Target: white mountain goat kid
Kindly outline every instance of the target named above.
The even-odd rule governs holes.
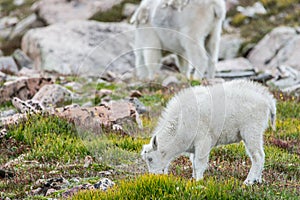
[[[188,152],[193,165],[193,177],[198,180],[203,178],[203,174],[207,166],[210,151],[215,146],[228,144],[243,141],[245,145],[247,152],[251,159],[252,165],[244,184],[250,185],[256,182],[261,182],[265,156],[263,148],[263,134],[268,125],[269,118],[273,128],[275,130],[276,108],[276,101],[266,88],[259,84],[248,81],[232,81],[221,84],[207,87],[198,86],[185,89],[172,98],[163,112],[149,144],[143,146],[142,157],[146,162],[150,173],[168,173],[168,164],[175,158],[184,152]]]
[[[209,78],[214,77],[215,65],[218,59],[219,46],[221,33],[222,25],[226,12],[224,0],[143,0],[131,19],[131,23],[136,24],[135,37],[135,43],[134,50],[136,59],[135,64],[137,77],[141,79],[153,79],[155,72],[160,68],[161,54],[161,50],[170,51],[180,56],[181,65],[188,66],[188,69],[181,69],[189,78],[202,79],[206,71]]]

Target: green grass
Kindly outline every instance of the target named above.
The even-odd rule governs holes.
[[[21,158],[19,162],[14,163],[7,169],[16,173],[16,177],[9,179],[0,179],[1,197],[10,197],[14,199],[33,199],[25,193],[36,187],[35,182],[42,177],[49,178],[62,176],[68,179],[75,177],[84,177],[86,182],[94,183],[97,179],[99,171],[110,170],[114,171],[110,177],[117,185],[106,193],[98,191],[89,191],[78,194],[72,199],[117,199],[121,197],[131,199],[232,199],[240,198],[247,199],[296,199],[299,194],[300,175],[299,171],[300,155],[300,104],[295,101],[288,100],[282,101],[280,94],[277,106],[277,130],[273,131],[269,128],[265,135],[265,146],[266,160],[263,178],[263,184],[250,187],[246,187],[242,184],[246,177],[251,166],[251,162],[245,151],[243,143],[228,145],[215,148],[211,151],[209,167],[205,173],[203,181],[196,182],[190,180],[192,171],[191,163],[187,157],[183,156],[176,159],[170,164],[170,176],[143,175],[146,170],[145,163],[141,162],[140,153],[143,144],[149,143],[151,133],[157,123],[157,119],[163,107],[173,94],[161,87],[152,84],[138,88],[144,96],[139,99],[149,107],[151,112],[141,117],[145,128],[141,131],[135,127],[129,127],[131,135],[122,135],[107,131],[100,136],[89,132],[78,132],[75,126],[61,119],[51,116],[32,116],[25,122],[9,128],[7,136],[0,141],[0,163],[4,164],[17,158]],[[114,85],[113,91],[119,95],[126,96],[132,89],[124,89],[124,86]],[[94,162],[87,168],[83,168],[84,160],[87,155],[92,156]],[[58,198],[62,191],[59,191],[48,198]],[[111,87],[111,85],[99,85],[98,89]],[[34,199],[42,199],[42,197],[38,196]]]
[[[76,131],[75,127],[67,122],[56,117],[48,117],[39,115],[37,116],[33,116],[25,123],[12,128],[8,133],[7,137],[13,137],[18,141],[30,146],[30,151],[27,156],[30,160],[34,159],[46,161],[64,161],[73,160],[79,156],[83,157],[89,153],[81,141],[76,135]]]
[[[123,180],[116,187],[105,192],[97,191],[87,191],[81,192],[71,199],[73,200],[98,199],[139,199],[204,199],[208,200],[221,199],[285,199],[297,199],[298,196],[287,192],[280,192],[270,186],[262,186],[244,187],[241,181],[231,178],[227,180],[220,181],[213,178],[207,178],[202,181],[197,182],[172,176],[160,175],[146,175],[137,177],[133,180]]]

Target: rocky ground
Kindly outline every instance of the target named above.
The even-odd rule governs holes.
[[[169,98],[182,88],[200,84],[206,85],[214,82],[239,78],[250,79],[264,84],[269,87],[278,100],[279,116],[277,132],[268,131],[265,138],[267,153],[275,154],[267,158],[265,177],[267,185],[271,187],[270,193],[276,195],[276,190],[280,191],[278,197],[286,195],[292,197],[299,195],[300,185],[299,181],[300,143],[299,138],[300,128],[299,124],[300,78],[300,29],[299,18],[300,2],[296,0],[286,1],[275,0],[247,1],[227,1],[228,12],[222,37],[216,79],[202,82],[188,80],[175,70],[179,68],[174,60],[174,55],[164,58],[164,65],[159,76],[150,83],[139,81],[134,75],[134,56],[132,49],[134,38],[134,26],[128,23],[128,19],[134,11],[139,1],[121,0],[108,1],[82,0],[61,1],[57,0],[3,0],[0,4],[0,119],[0,199],[47,198],[67,198],[80,190],[97,189],[105,190],[121,180],[133,178],[145,172],[145,167],[139,156],[142,144],[147,143],[158,117]],[[240,151],[242,144],[232,146],[219,148],[213,152],[208,175],[216,178],[216,182],[224,181],[227,176],[242,180],[246,174],[250,160]],[[187,158],[181,157],[172,164],[172,174],[189,179],[191,167]],[[261,192],[266,188],[256,189]]]

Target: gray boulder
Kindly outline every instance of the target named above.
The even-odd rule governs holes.
[[[286,27],[278,27],[273,30],[268,34],[255,46],[253,50],[249,53],[248,58],[253,65],[258,69],[263,71],[267,69],[274,69],[282,65],[287,65],[296,69],[300,70],[300,35],[296,28]]]
[[[0,71],[5,72],[3,73],[14,74],[18,73],[18,69],[17,65],[12,57],[8,56],[6,57],[0,57]]]
[[[44,25],[38,18],[39,17],[35,14],[32,14],[30,15],[19,22],[16,25],[13,29],[11,35],[10,33],[9,39],[12,40],[15,38],[23,36],[26,32],[27,31],[32,28],[40,27]]]
[[[237,57],[239,50],[243,42],[243,39],[238,35],[230,34],[226,34],[221,37],[219,55],[219,59],[223,60],[230,59]]]
[[[60,23],[43,28],[33,29],[27,32],[22,41],[22,50],[33,59],[36,69],[46,71],[54,72],[65,75],[90,76],[98,77],[102,75],[106,69],[108,70],[120,73],[124,73],[133,67],[134,57],[131,45],[133,42],[133,27],[125,23],[104,23],[93,21],[72,21],[67,23]]]
[[[109,10],[115,5],[119,4],[124,0],[67,0],[42,0],[34,4],[34,10],[38,13],[40,18],[48,24],[53,24],[63,22],[67,22],[73,20],[84,20],[89,19],[98,12],[104,12]]]

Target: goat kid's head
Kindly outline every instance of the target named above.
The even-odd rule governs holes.
[[[167,172],[167,170],[165,169],[168,164],[168,163],[165,157],[166,153],[159,150],[156,136],[155,136],[151,139],[150,144],[148,144],[143,146],[143,149],[141,154],[142,158],[146,163],[148,167],[149,173],[158,174],[168,173]]]

